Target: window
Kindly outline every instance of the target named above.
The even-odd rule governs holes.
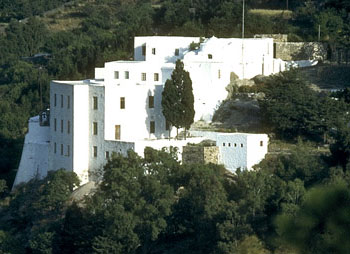
[[[93,157],[95,157],[96,159],[97,155],[97,146],[93,146]]]
[[[129,79],[129,71],[125,71],[124,75],[125,79]]]
[[[61,95],[61,108],[63,108],[64,102],[63,95]]]
[[[120,109],[125,109],[125,97],[120,97]]]
[[[212,54],[208,54],[208,59],[212,59],[213,58]]]
[[[241,147],[243,147],[243,143],[241,143]]]
[[[231,143],[228,143],[228,147],[231,147]]]
[[[93,122],[93,135],[97,135],[98,133],[98,126],[97,122]]]
[[[263,144],[263,141],[260,141],[260,145],[262,148]]]
[[[154,81],[159,81],[159,73],[154,73]]]
[[[61,133],[63,133],[63,128],[64,130],[63,125],[63,120],[61,120]]]
[[[98,109],[98,98],[99,97],[95,96],[93,98],[93,109],[96,110]]]
[[[141,79],[142,81],[146,81],[146,73],[141,73]]]
[[[70,109],[70,96],[67,96],[67,108]]]
[[[146,45],[142,45],[142,56],[146,56]]]
[[[155,133],[155,122],[154,121],[150,121],[150,133],[153,134]]]
[[[235,142],[234,147],[237,147],[237,144]]]
[[[67,145],[67,155],[69,158],[70,154],[70,145]]]
[[[175,56],[179,56],[179,49],[175,49]]]
[[[167,120],[165,123],[165,128],[167,131],[170,130],[170,124]]]
[[[156,55],[156,49],[154,48],[152,48],[152,54],[155,55]]]
[[[119,79],[119,71],[114,71],[114,79]]]
[[[57,131],[57,119],[55,117],[54,122],[54,131]]]
[[[60,149],[61,147],[60,152],[62,156],[63,154],[63,144],[61,144],[61,145]]]
[[[121,138],[121,126],[119,125],[115,125],[115,138],[116,140],[120,140]]]
[[[70,121],[68,121],[67,124],[67,133],[70,134]]]
[[[109,159],[109,151],[106,151],[105,154],[105,158],[108,159]]]
[[[154,108],[154,96],[149,96],[148,98],[149,104],[149,108]]]
[[[56,155],[57,149],[57,145],[55,141],[54,146],[54,152]]]
[[[218,73],[218,79],[221,79],[221,70],[219,68]]]
[[[57,104],[57,96],[58,95],[54,94],[54,104],[55,108]]]
[[[223,147],[224,146],[227,144],[223,143]]]

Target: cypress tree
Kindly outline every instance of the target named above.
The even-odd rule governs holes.
[[[168,122],[171,126],[175,126],[177,129],[181,128],[185,128],[185,138],[186,136],[186,129],[190,128],[190,127],[194,120],[194,116],[195,112],[194,107],[194,99],[192,86],[192,82],[190,76],[188,72],[184,70],[184,65],[181,60],[177,60],[175,68],[171,76],[171,78],[166,81],[162,95],[162,100],[163,114]],[[170,128],[169,130],[169,138],[170,136]]]

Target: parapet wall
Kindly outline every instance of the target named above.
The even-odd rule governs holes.
[[[288,40],[288,35],[286,34],[257,34],[253,36],[255,37],[253,38],[273,38],[274,40],[274,42],[287,42]]]
[[[286,61],[295,60],[326,60],[327,56],[327,48],[324,43],[316,42],[275,42],[274,44],[275,58],[279,58]]]

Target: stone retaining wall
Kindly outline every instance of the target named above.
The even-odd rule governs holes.
[[[219,147],[215,146],[204,147],[196,146],[184,146],[183,149],[182,158],[182,162],[185,164],[192,164],[197,163],[204,164],[211,163],[218,164],[219,162]]]
[[[286,61],[295,60],[326,60],[327,56],[327,48],[324,43],[314,42],[274,42],[274,48],[275,58],[279,58]]]

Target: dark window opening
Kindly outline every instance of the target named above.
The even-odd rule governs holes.
[[[120,97],[120,109],[125,109],[125,97]]]
[[[149,108],[154,108],[154,96],[149,96],[148,100],[149,98]]]
[[[155,122],[154,121],[150,121],[150,133],[153,134],[155,133]]]

